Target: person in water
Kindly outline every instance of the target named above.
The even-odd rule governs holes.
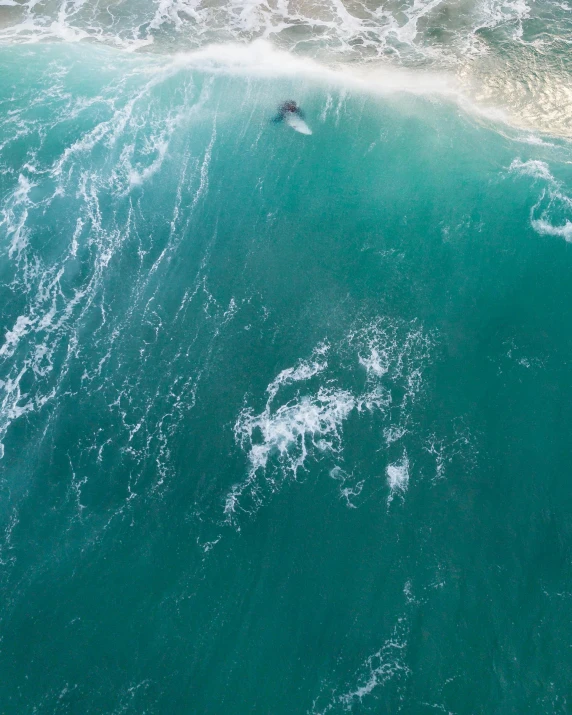
[[[278,109],[278,114],[274,117],[273,122],[280,122],[284,120],[287,116],[291,114],[299,116],[301,118],[305,117],[304,116],[301,110],[298,106],[296,102],[292,100],[287,100],[280,105]]]

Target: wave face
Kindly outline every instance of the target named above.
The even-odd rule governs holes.
[[[570,7],[564,2],[229,2],[0,2],[0,673],[0,701],[6,713],[263,713],[568,712],[570,574],[568,565],[570,425],[572,178],[567,86]],[[310,135],[277,118],[277,109],[287,98],[301,105]]]

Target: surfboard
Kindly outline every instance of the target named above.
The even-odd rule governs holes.
[[[298,115],[294,113],[288,113],[284,118],[287,124],[293,129],[301,134],[310,135],[312,134],[312,131],[305,121]]]

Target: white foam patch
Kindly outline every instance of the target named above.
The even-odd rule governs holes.
[[[238,44],[211,45],[192,52],[176,55],[173,60],[175,64],[213,72],[264,77],[294,77],[302,75],[322,81],[331,82],[336,84],[345,83],[363,91],[386,93],[404,92],[422,95],[440,94],[453,97],[458,93],[459,87],[453,76],[447,73],[434,72],[419,70],[415,71],[383,64],[374,67],[360,66],[340,66],[332,67],[318,62],[313,59],[292,54],[276,48],[268,41],[259,39],[248,45]]]
[[[29,240],[29,233],[26,223],[29,211],[33,204],[30,198],[30,192],[35,185],[24,175],[20,174],[18,178],[18,186],[6,200],[1,213],[0,226],[5,225],[6,234],[10,239],[8,254],[10,258],[18,257],[24,252]]]
[[[353,690],[339,697],[339,702],[351,708],[356,702],[361,702],[376,689],[399,675],[404,676],[409,675],[409,669],[404,665],[402,652],[406,649],[406,642],[392,639],[385,643],[382,648],[367,659],[363,666],[364,674],[360,677],[361,683]]]
[[[329,390],[320,388],[316,396],[305,396],[281,406],[272,413],[270,404],[262,415],[243,414],[237,428],[237,434],[241,441],[248,440],[251,444],[249,455],[252,470],[265,469],[270,455],[274,452],[285,461],[288,469],[295,475],[298,469],[303,466],[307,456],[307,440],[321,451],[335,451],[340,439],[340,426],[354,408],[356,403],[351,393],[341,390]],[[262,442],[258,444],[252,442],[256,430],[260,431]]]
[[[541,235],[546,235],[564,238],[568,242],[572,242],[572,222],[567,219],[564,225],[554,225],[543,219],[532,219],[531,224],[536,231]]]
[[[354,675],[354,684],[349,686],[346,692],[339,693],[335,688],[325,708],[318,705],[318,697],[314,702],[311,715],[325,715],[332,710],[338,712],[342,709],[351,712],[362,706],[367,706],[364,701],[370,701],[376,690],[383,687],[391,681],[398,681],[398,686],[402,686],[409,676],[411,671],[406,663],[408,627],[406,617],[401,617],[394,628],[392,634],[376,652],[368,656]]]
[[[408,488],[410,475],[409,472],[409,460],[405,451],[402,459],[398,462],[388,465],[386,469],[387,481],[389,487],[390,493],[388,497],[388,504],[390,504],[395,496],[398,495],[403,497]]]
[[[239,512],[253,513],[261,506],[268,495],[281,487],[287,478],[294,479],[313,462],[342,455],[344,425],[352,415],[359,419],[364,414],[377,415],[383,420],[391,419],[392,424],[386,425],[380,436],[389,441],[397,441],[407,433],[405,426],[410,408],[422,388],[422,370],[431,353],[432,339],[416,324],[400,325],[379,319],[364,327],[351,332],[337,348],[321,345],[315,349],[311,358],[283,371],[268,385],[266,407],[259,414],[249,406],[241,412],[234,426],[235,439],[248,456],[248,472],[245,480],[233,486],[226,496],[224,511],[227,521],[239,526],[236,519]],[[349,506],[355,506],[354,500],[362,491],[365,481],[351,477],[338,464],[329,470],[330,476],[340,483],[340,494]],[[405,494],[409,477],[407,458],[405,454],[402,462],[393,466],[394,481],[390,485],[390,499],[397,493]],[[365,367],[364,389],[358,390],[344,385],[345,380],[352,383]],[[399,399],[393,398],[392,390],[398,388]]]
[[[550,182],[554,182],[554,178],[551,173],[548,165],[546,162],[539,160],[530,160],[523,162],[519,159],[514,159],[509,168],[509,172],[517,173],[524,176],[529,176],[534,178],[543,179]]]
[[[460,53],[474,55],[484,51],[476,36],[477,30],[516,23],[519,27],[532,11],[526,3],[507,0],[462,3],[455,13],[441,13],[448,5],[447,0],[407,0],[394,7],[389,3],[365,3],[358,6],[346,0],[318,0],[309,4],[306,0],[293,0],[268,3],[264,0],[213,0],[207,3],[194,0],[161,0],[133,3],[121,12],[112,0],[95,3],[62,0],[46,5],[35,0],[20,3],[21,13],[2,30],[7,39],[31,40],[49,36],[60,37],[66,34],[73,40],[87,36],[91,39],[133,49],[165,39],[171,42],[196,47],[228,39],[243,44],[258,39],[271,40],[292,51],[300,43],[309,54],[325,54],[329,59],[370,62],[387,57],[419,64],[423,60],[449,60]],[[431,29],[436,21],[449,36],[449,42],[435,41]],[[16,6],[15,0],[1,0],[5,4]]]
[[[537,202],[530,211],[530,222],[532,227],[539,235],[560,237],[568,242],[572,242],[572,221],[567,217],[572,215],[572,199],[564,192],[562,183],[553,176],[547,163],[539,160],[530,160],[523,162],[519,159],[514,159],[509,168],[510,172],[545,182],[545,186],[542,190]]]
[[[375,347],[371,347],[370,350],[369,355],[364,356],[360,355],[359,360],[360,364],[364,366],[367,371],[372,373],[377,376],[380,377],[387,373],[388,369],[387,354],[381,355]]]
[[[5,357],[11,356],[14,352],[21,338],[26,335],[33,324],[33,321],[29,317],[21,315],[17,319],[13,329],[6,331],[5,340],[0,349],[0,356]]]
[[[320,387],[316,394],[299,395],[276,408],[275,401],[279,391],[290,385],[307,382],[327,369],[327,362],[324,358],[328,350],[328,346],[320,345],[314,352],[312,361],[299,361],[298,366],[283,370],[267,387],[268,398],[264,411],[257,415],[249,408],[242,411],[234,427],[235,440],[247,451],[250,464],[249,475],[245,482],[235,485],[227,496],[225,504],[225,513],[230,519],[237,507],[240,496],[248,490],[257,502],[256,476],[266,471],[269,458],[275,454],[284,473],[296,477],[298,470],[304,467],[309,451],[312,447],[322,452],[337,452],[340,448],[341,426],[356,405],[355,397],[348,391]]]
[[[344,500],[347,507],[353,509],[357,508],[355,501],[362,493],[365,482],[365,480],[355,481],[352,474],[348,474],[337,464],[329,473],[330,477],[339,483],[339,498]]]

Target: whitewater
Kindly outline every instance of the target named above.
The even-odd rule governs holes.
[[[565,713],[570,709],[570,517],[572,294],[572,5],[566,0],[98,0],[0,0],[0,711],[8,713]],[[294,100],[303,114],[281,118],[277,111]]]

